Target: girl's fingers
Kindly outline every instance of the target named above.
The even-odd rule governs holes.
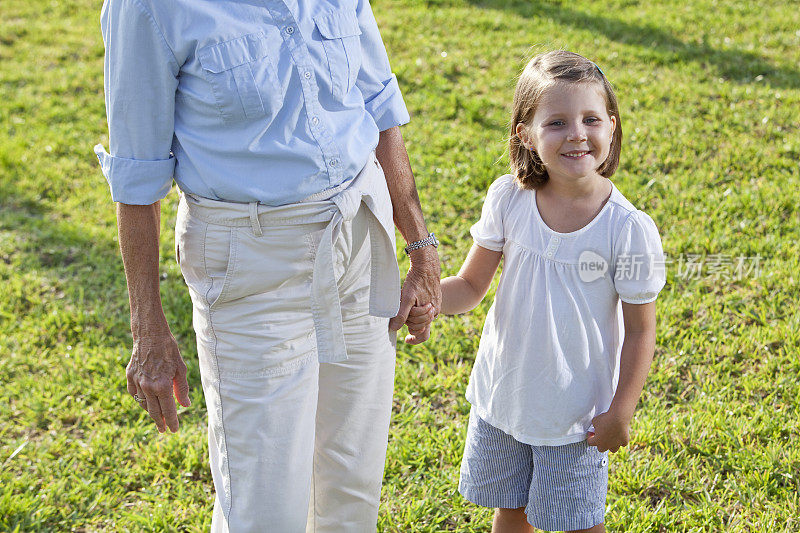
[[[428,325],[432,322],[434,317],[432,313],[430,313],[419,317],[409,318],[406,322],[409,328],[415,328],[423,327]]]
[[[428,314],[432,309],[432,304],[427,304],[423,306],[413,306],[409,312],[408,319],[410,319],[413,317],[420,317]]]
[[[424,328],[423,330],[407,335],[404,340],[408,344],[414,345],[419,344],[426,341],[430,336],[430,328]]]
[[[428,339],[430,335],[430,327],[435,315],[436,310],[432,304],[429,303],[422,306],[413,306],[409,312],[406,322],[409,335],[405,338],[405,342],[409,344],[418,344]]]
[[[412,308],[405,323],[410,326],[426,325],[430,323],[435,316],[435,310],[432,305],[428,304],[425,306],[416,306]]]

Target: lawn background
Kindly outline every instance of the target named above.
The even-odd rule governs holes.
[[[625,135],[622,163],[614,179],[620,191],[657,221],[667,254],[677,261],[668,267],[668,283],[658,301],[659,327],[654,366],[633,425],[632,444],[612,458],[607,513],[610,531],[800,531],[800,499],[798,312],[800,172],[800,10],[795,2],[580,0],[571,1],[374,0],[373,6],[413,121],[403,128],[430,229],[440,236],[443,273],[455,274],[470,245],[469,227],[478,217],[486,188],[505,169],[504,140],[515,76],[530,53],[564,47],[595,59],[617,89]],[[205,417],[191,323],[190,302],[172,252],[177,194],[173,191],[163,203],[162,288],[165,311],[190,369],[193,407],[181,410],[181,432],[161,437],[124,390],[124,370],[130,348],[126,286],[117,247],[114,208],[91,148],[97,141],[107,145],[98,1],[2,0],[0,12],[0,531],[208,530],[213,492],[206,456]],[[492,292],[470,315],[438,318],[432,340],[418,348],[399,344],[395,401],[379,523],[381,531],[489,531],[490,512],[467,503],[455,493],[469,406],[463,395]],[[677,259],[690,253],[711,264],[718,259],[761,256],[759,277],[681,276]]]

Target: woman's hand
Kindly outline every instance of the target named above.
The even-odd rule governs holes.
[[[430,304],[434,312],[426,324],[421,326],[419,320],[412,324],[405,342],[411,344],[418,344],[427,340],[430,335],[430,324],[434,317],[438,315],[441,305],[440,268],[438,255],[434,247],[429,246],[412,252],[411,256],[411,266],[402,287],[400,307],[397,315],[390,320],[389,328],[394,331],[399,330],[407,321],[412,307]]]
[[[165,432],[167,427],[174,433],[179,429],[179,425],[176,407],[172,397],[174,395],[182,406],[187,407],[191,405],[187,377],[187,368],[180,355],[177,343],[170,332],[159,336],[135,340],[131,359],[126,370],[127,390],[149,414],[154,421],[160,433]]]
[[[600,452],[610,451],[617,452],[619,448],[625,446],[629,443],[630,433],[630,418],[620,415],[610,410],[594,417],[592,421],[595,431],[594,433],[590,432],[587,441],[588,446],[596,446]]]

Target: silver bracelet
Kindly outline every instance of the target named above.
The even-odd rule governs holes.
[[[408,254],[412,251],[418,249],[431,245],[438,248],[439,242],[436,238],[434,233],[429,233],[427,237],[424,239],[412,242],[405,247],[405,253]]]

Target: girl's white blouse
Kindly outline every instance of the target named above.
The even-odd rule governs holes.
[[[600,212],[583,228],[566,234],[550,230],[539,214],[534,191],[519,188],[511,175],[502,176],[490,186],[479,222],[470,229],[473,239],[480,247],[503,252],[504,264],[494,303],[488,312],[466,396],[481,418],[524,443],[535,445],[562,445],[586,439],[593,417],[608,410],[618,381],[620,351],[624,335],[621,302],[640,304],[654,301],[665,283],[664,257],[657,227],[648,215],[638,210],[612,185],[612,193]]]

